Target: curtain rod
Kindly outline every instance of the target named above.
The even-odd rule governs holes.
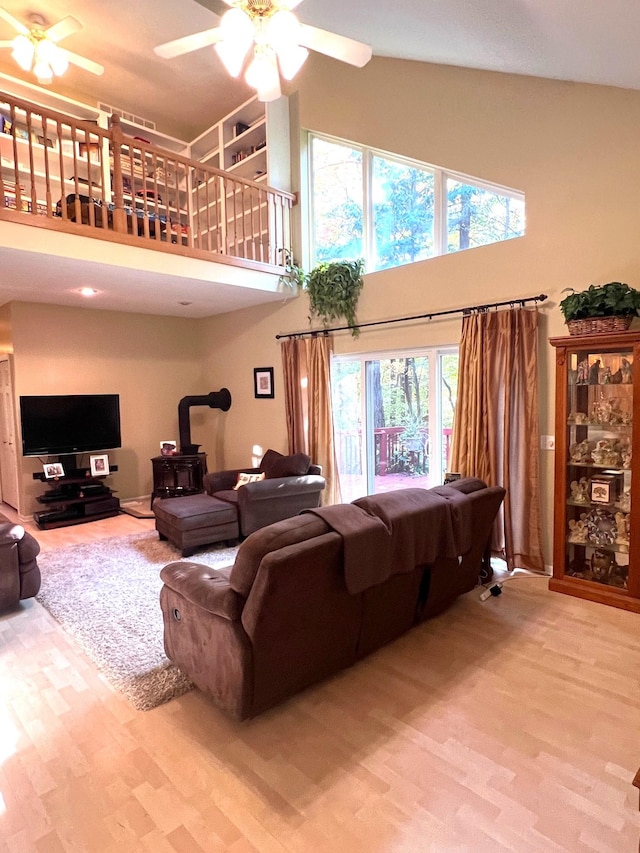
[[[461,308],[384,320],[322,329],[279,334],[275,336],[276,340],[309,336],[325,335],[331,332],[343,331],[402,322],[424,319],[430,320],[436,317],[457,314],[467,315],[476,312],[487,312],[492,309],[507,306],[512,307],[519,306],[523,307],[527,302],[542,302],[547,299],[547,295],[541,294],[536,296],[514,299],[482,305]]]

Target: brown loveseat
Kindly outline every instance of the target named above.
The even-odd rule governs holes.
[[[293,694],[347,666],[404,633],[416,623],[442,610],[461,594],[473,589],[488,553],[491,528],[505,493],[501,487],[488,487],[480,480],[468,478],[432,490],[408,489],[359,499],[355,503],[311,510],[269,526],[249,536],[240,547],[233,567],[216,571],[193,562],[174,562],[161,569],[165,652],[222,709],[239,719],[255,716]]]
[[[0,513],[0,611],[12,606],[20,600],[33,597],[39,592],[41,579],[36,559],[40,549],[38,541],[20,525],[12,522],[5,516]]]

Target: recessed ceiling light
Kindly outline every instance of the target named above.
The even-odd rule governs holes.
[[[96,295],[100,292],[97,289],[89,287],[81,287],[78,291],[81,295],[88,298]]]

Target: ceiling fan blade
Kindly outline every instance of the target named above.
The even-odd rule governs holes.
[[[83,28],[81,23],[78,20],[71,16],[67,16],[45,30],[47,38],[56,43],[57,43],[69,35],[79,31]]]
[[[28,27],[21,22],[6,10],[0,7],[0,17],[2,18],[12,26],[20,33],[24,35],[28,35],[29,31]]]
[[[220,26],[171,41],[155,47],[154,52],[162,58],[169,59],[186,54],[217,43],[221,40],[222,36]]]
[[[347,37],[304,24],[300,24],[299,36],[299,44],[308,48],[357,67],[362,67],[368,63],[372,55],[372,50],[370,46]]]
[[[59,49],[64,55],[69,62],[85,70],[98,76],[101,76],[104,72],[104,67],[98,63],[74,53],[64,48],[60,47]]]

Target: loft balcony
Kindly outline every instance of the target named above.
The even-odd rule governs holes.
[[[172,314],[176,296],[193,296],[201,302],[195,313],[185,312],[183,316],[202,316],[262,302],[281,300],[284,294],[278,280],[284,269],[286,249],[291,246],[291,211],[296,197],[268,186],[262,178],[250,180],[124,134],[116,115],[106,129],[0,92],[0,245],[3,257],[2,301],[31,298],[30,285],[38,284],[37,301],[57,301],[46,298],[47,280],[63,274],[83,284],[107,282],[126,291],[127,309]],[[20,287],[4,288],[9,281],[20,281]],[[168,296],[166,311],[161,297]]]

